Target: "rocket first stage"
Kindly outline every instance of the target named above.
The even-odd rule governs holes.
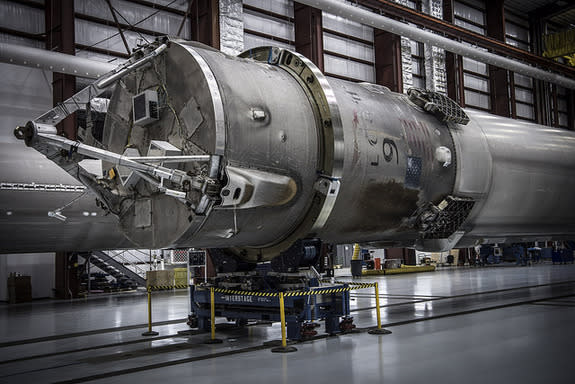
[[[226,248],[246,262],[268,261],[300,239],[317,238],[329,243],[359,243],[381,247],[410,247],[433,251],[493,242],[567,239],[575,237],[575,133],[463,109],[443,95],[411,88],[407,95],[395,93],[380,85],[349,82],[326,77],[306,58],[289,50],[267,47],[252,49],[235,58],[195,43],[162,38],[136,52],[128,62],[51,111],[15,131],[16,136],[44,154],[88,187],[96,196],[103,208],[117,217],[123,234],[138,248]],[[54,125],[104,92],[112,92],[102,133],[88,131],[83,141],[73,141],[59,135]],[[78,164],[84,158],[102,159],[103,171],[93,175]]]

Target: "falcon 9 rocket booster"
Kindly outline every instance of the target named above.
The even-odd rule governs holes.
[[[117,216],[123,233],[135,246],[145,248],[178,247],[228,248],[246,262],[270,260],[301,238],[318,238],[331,243],[357,242],[380,247],[410,247],[434,251],[492,242],[564,239],[575,235],[575,133],[473,111],[465,111],[442,94],[412,88],[406,96],[374,84],[349,82],[324,76],[308,59],[290,50],[268,47],[252,49],[235,58],[196,43],[164,39],[140,50],[129,62],[63,104],[69,108],[54,110],[16,130],[15,135],[51,158],[93,191],[106,209]],[[58,134],[54,124],[104,90],[112,92],[101,140],[71,141]],[[77,165],[86,157],[103,159],[104,173],[94,176]]]

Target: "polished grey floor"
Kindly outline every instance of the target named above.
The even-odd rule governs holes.
[[[503,266],[499,267],[448,269],[414,275],[370,277],[361,281],[378,281],[382,307],[381,313],[384,326],[392,331],[392,335],[378,336],[368,334],[366,330],[375,325],[375,296],[372,289],[354,291],[352,295],[352,313],[359,331],[335,337],[326,337],[295,344],[298,351],[290,354],[274,354],[264,342],[281,338],[279,324],[251,325],[242,329],[218,326],[217,336],[225,341],[218,345],[203,344],[207,334],[180,335],[177,331],[186,330],[185,318],[188,312],[186,292],[154,292],[153,309],[154,329],[161,335],[151,338],[142,337],[146,320],[146,296],[142,294],[126,294],[71,301],[40,301],[30,304],[0,305],[0,383],[62,382],[151,383],[158,382],[245,383],[249,382],[390,383],[516,383],[572,383],[575,379],[571,364],[575,358],[575,265],[538,264],[530,267]],[[350,280],[349,271],[341,270],[339,280]]]

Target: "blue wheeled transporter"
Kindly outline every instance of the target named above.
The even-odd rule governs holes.
[[[284,296],[285,319],[287,328],[287,338],[293,340],[302,340],[318,333],[313,329],[320,325],[312,321],[319,320],[325,320],[325,333],[334,334],[348,331],[354,328],[353,319],[349,315],[349,288],[347,284],[340,284],[318,287],[310,287],[305,290],[283,292]],[[251,291],[243,291],[228,289],[214,288],[215,317],[224,317],[231,321],[235,321],[237,325],[246,325],[249,320],[280,322],[280,301],[279,292]],[[192,311],[190,326],[208,331],[210,329],[211,305],[209,287],[190,286],[191,307]]]

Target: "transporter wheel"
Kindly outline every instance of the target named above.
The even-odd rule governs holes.
[[[190,328],[198,328],[198,319],[197,315],[193,314],[188,316],[188,320],[187,323]]]
[[[353,331],[356,327],[355,323],[354,325],[353,322],[353,317],[345,317],[347,318],[343,318],[339,325],[340,331],[343,333],[345,333]]]

